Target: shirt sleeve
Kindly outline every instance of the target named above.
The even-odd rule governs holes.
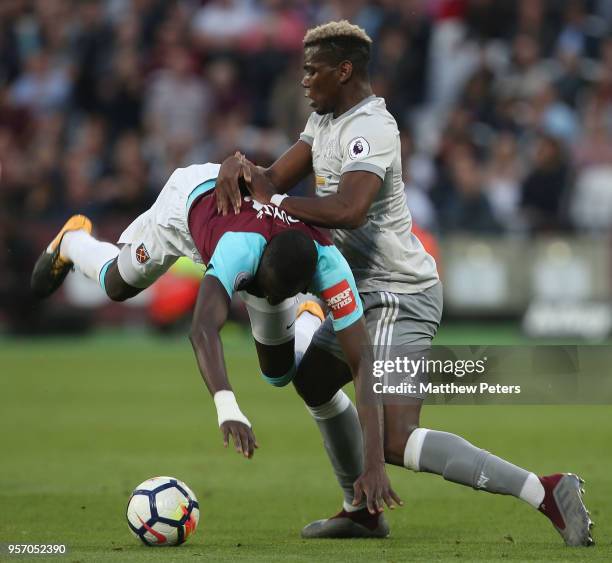
[[[360,319],[363,315],[363,308],[353,275],[347,262],[338,249],[334,246],[324,246],[316,243],[318,254],[317,268],[313,280],[312,291],[323,299],[330,309],[333,327],[336,332],[345,329]]]
[[[266,245],[266,239],[258,233],[238,232],[227,232],[221,238],[217,244],[207,268],[205,275],[215,276],[221,283],[230,297],[246,282],[254,276],[257,270],[261,257]]]
[[[304,131],[300,135],[299,139],[308,144],[312,147],[314,140],[315,131],[314,120],[316,119],[314,111],[310,116],[306,124]]]
[[[395,123],[392,119],[380,115],[364,114],[354,118],[341,134],[340,141],[342,156],[341,174],[352,171],[369,171],[384,179],[387,170],[392,164],[396,156],[398,149],[399,132]]]

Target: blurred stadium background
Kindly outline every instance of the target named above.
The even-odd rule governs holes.
[[[610,333],[612,281],[612,3],[608,0],[340,0],[324,2],[309,0],[2,0],[0,8],[0,323],[10,334],[82,332],[89,326],[149,323],[170,327],[189,310],[195,287],[183,269],[129,305],[108,304],[99,290],[74,275],[56,298],[45,304],[34,304],[27,289],[32,263],[51,235],[70,213],[83,212],[92,217],[99,236],[115,240],[124,227],[151,204],[174,168],[196,162],[220,161],[238,148],[259,164],[269,164],[297,139],[309,112],[301,91],[301,39],[308,26],[343,17],[364,27],[374,40],[371,74],[375,93],[385,98],[401,129],[406,193],[420,237],[436,256],[444,280],[446,319],[502,319],[534,336],[569,336],[600,340]],[[308,181],[295,189],[307,192],[313,188]]]

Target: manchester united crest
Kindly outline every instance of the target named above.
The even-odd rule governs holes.
[[[136,258],[139,263],[142,264],[146,263],[150,258],[150,256],[143,242],[136,249],[135,254],[136,252]]]

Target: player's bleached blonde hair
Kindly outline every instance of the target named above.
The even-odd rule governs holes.
[[[343,38],[358,40],[370,45],[372,44],[372,40],[368,35],[364,29],[345,20],[339,21],[332,21],[310,29],[306,33],[302,43],[306,46],[328,40]]]
[[[308,30],[304,38],[304,49],[315,47],[319,48],[318,55],[327,60],[330,64],[337,65],[346,60],[352,63],[355,74],[361,76],[366,76],[370,55],[372,40],[363,29],[345,20],[329,22]]]

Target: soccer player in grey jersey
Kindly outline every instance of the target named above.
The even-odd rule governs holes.
[[[429,346],[438,328],[442,310],[442,291],[434,262],[411,231],[411,219],[403,195],[399,133],[395,120],[385,108],[384,100],[373,95],[367,71],[371,40],[362,29],[345,21],[328,23],[308,31],[304,40],[304,75],[302,83],[314,111],[298,141],[268,169],[258,169],[236,156],[224,161],[217,183],[219,212],[240,212],[239,178],[262,173],[268,180],[250,188],[257,201],[274,204],[302,221],[332,229],[333,239],[352,268],[364,306],[368,330],[375,346]],[[591,521],[582,501],[579,478],[569,473],[540,477],[478,448],[455,434],[418,427],[422,398],[415,397],[403,404],[387,404],[384,408],[384,453],[386,462],[413,470],[439,474],[448,480],[492,493],[514,495],[547,515],[568,545],[591,545]],[[343,508],[336,516],[308,524],[301,533],[305,537],[384,537],[390,531],[382,513],[372,514],[353,501],[353,481],[362,471],[363,458],[358,417],[342,386],[350,380],[350,373],[335,340],[328,320],[318,329],[293,381],[320,428],[328,454],[344,493]],[[313,171],[315,175],[317,198],[287,197],[285,192]]]

